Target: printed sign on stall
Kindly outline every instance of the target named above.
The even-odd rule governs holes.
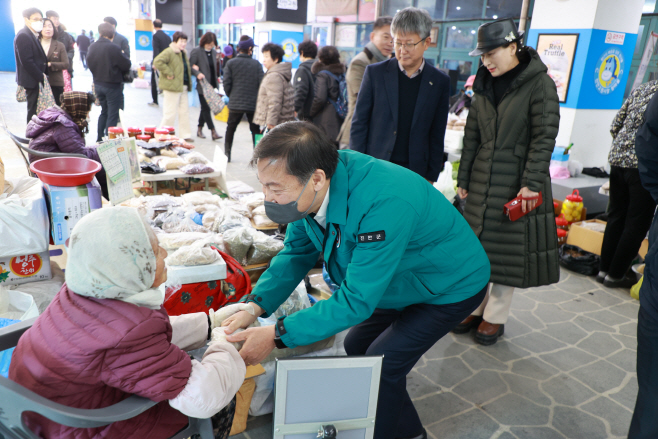
[[[272,30],[272,42],[281,45],[285,53],[283,59],[284,62],[291,62],[293,70],[298,67],[300,63],[298,46],[303,40],[304,36],[303,32],[293,32]]]
[[[539,34],[538,38],[537,49],[538,54],[548,69],[549,76],[554,80],[558,94],[561,103],[566,103],[568,92],[579,36],[579,34]]]

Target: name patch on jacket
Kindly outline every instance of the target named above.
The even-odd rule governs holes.
[[[361,243],[377,242],[384,241],[385,239],[385,231],[380,231],[361,234],[358,235],[358,242]]]

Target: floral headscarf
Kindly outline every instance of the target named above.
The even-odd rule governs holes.
[[[153,309],[159,309],[164,301],[164,284],[157,288],[151,288],[155,279],[156,259],[147,230],[147,225],[135,208],[116,206],[109,208],[102,208],[84,216],[75,226],[71,234],[68,255],[67,268],[65,275],[68,288],[77,294],[101,299],[114,299]]]

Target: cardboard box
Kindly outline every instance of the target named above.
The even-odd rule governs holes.
[[[576,246],[588,252],[600,255],[603,241],[604,233],[596,231],[583,227],[583,224],[588,223],[597,223],[605,225],[607,223],[599,220],[598,220],[591,220],[587,221],[583,221],[572,224],[567,239],[567,244]]]
[[[642,243],[638,253],[644,260],[646,257],[646,255],[648,251],[649,246],[649,242],[648,239],[645,238]]]
[[[73,228],[82,217],[87,214],[102,207],[102,201],[101,188],[95,177],[92,182],[85,185],[73,187],[61,187],[44,184],[44,188],[51,222],[51,232],[54,245],[64,244],[69,237]]]
[[[0,285],[16,285],[31,282],[49,280],[52,278],[49,251],[36,254],[16,256],[12,257],[0,258]]]

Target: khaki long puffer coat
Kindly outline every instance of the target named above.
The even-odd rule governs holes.
[[[491,282],[521,288],[526,288],[550,284],[559,281],[558,255],[549,166],[559,126],[559,101],[554,81],[547,75],[547,69],[534,49],[526,48],[519,55],[520,61],[529,64],[512,83],[496,109],[494,105],[492,78],[484,66],[480,67],[473,88],[475,93],[465,128],[464,144],[458,176],[459,187],[468,190],[464,215],[481,242],[491,262]],[[504,204],[516,197],[521,188],[526,186],[532,191],[542,193],[544,204],[515,222],[511,222],[503,213]]]
[[[285,62],[281,62],[271,67],[264,76],[261,82],[258,94],[256,109],[253,122],[259,126],[271,125],[275,126],[288,121],[294,120],[294,89],[290,82],[292,77],[291,67],[291,63]]]

